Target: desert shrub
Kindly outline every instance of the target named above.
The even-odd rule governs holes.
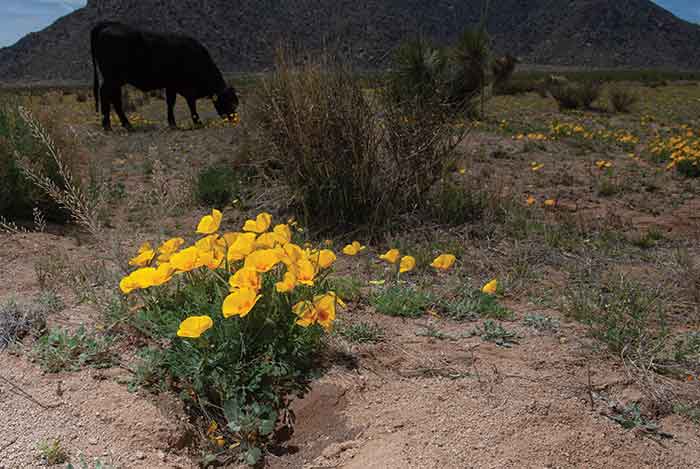
[[[408,211],[425,206],[429,190],[456,158],[455,149],[464,136],[464,130],[453,129],[453,114],[440,107],[423,107],[421,96],[410,98],[415,106],[397,98],[395,89],[390,85],[370,103],[349,69],[328,61],[293,67],[285,54],[278,54],[276,70],[260,85],[253,107],[254,139],[272,159],[267,169],[273,177],[284,182],[292,193],[291,199],[300,217],[309,224],[312,214],[318,229],[336,229],[342,226],[369,226],[379,231],[390,224],[392,220]]]
[[[560,108],[565,110],[578,109],[589,109],[594,101],[600,96],[602,85],[600,82],[590,80],[582,82],[557,81],[549,84],[548,91],[557,102]]]
[[[56,163],[49,154],[47,146],[20,114],[18,103],[9,101],[0,102],[0,216],[12,220],[30,220],[33,216],[33,209],[38,206],[49,221],[64,222],[68,219],[68,214],[41,189],[24,175],[16,157],[20,155],[28,159],[35,167],[40,168],[49,179],[59,187],[63,187],[63,181],[59,173],[59,169]]]
[[[234,170],[230,165],[221,162],[205,168],[197,175],[196,194],[197,200],[203,204],[212,207],[216,206],[221,207],[226,205],[232,201],[240,193],[240,181]]]
[[[609,99],[612,110],[619,113],[626,113],[630,112],[631,108],[638,100],[638,96],[627,90],[619,86],[615,86],[609,90]]]

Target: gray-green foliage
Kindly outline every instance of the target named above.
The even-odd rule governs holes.
[[[507,330],[500,324],[490,319],[485,321],[482,328],[477,328],[472,331],[471,335],[479,336],[483,341],[492,342],[499,346],[506,347],[512,347],[513,344],[518,344],[519,334]]]
[[[337,334],[350,342],[359,344],[366,343],[376,343],[384,341],[385,334],[384,330],[380,327],[378,325],[366,322],[359,322],[342,326],[337,329]]]
[[[384,315],[414,318],[423,315],[429,306],[434,304],[434,298],[430,293],[422,291],[414,287],[399,285],[392,285],[370,295],[370,302],[378,312]]]
[[[55,373],[64,370],[73,371],[87,365],[99,368],[108,367],[113,363],[113,356],[110,350],[110,341],[93,333],[88,333],[82,325],[78,330],[72,333],[64,329],[53,329],[38,339],[34,352],[42,368],[51,373]]]

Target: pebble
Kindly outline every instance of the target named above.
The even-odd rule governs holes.
[[[136,451],[135,454],[136,459],[139,460],[144,460],[146,457],[145,453],[142,451]]]

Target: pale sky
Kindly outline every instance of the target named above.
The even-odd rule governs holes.
[[[22,37],[30,32],[38,31],[48,26],[58,18],[86,4],[86,0],[0,0],[0,47],[8,46],[13,44]],[[652,0],[668,9],[677,15],[687,20],[700,23],[700,0]]]

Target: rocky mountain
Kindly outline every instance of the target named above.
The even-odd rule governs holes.
[[[0,81],[55,80],[74,80],[88,82],[91,78],[89,30],[99,20],[112,19],[152,30],[180,32],[198,37],[208,48],[224,72],[258,71],[270,67],[276,45],[284,44],[311,53],[325,48],[343,52],[359,68],[374,69],[386,66],[393,50],[404,40],[419,33],[437,43],[453,41],[462,29],[478,21],[483,0],[89,0],[88,5],[60,19],[41,32],[29,34],[13,46],[0,49]],[[500,0],[492,2],[488,26],[496,50],[511,53],[532,64],[610,67],[700,69],[700,26],[682,20],[648,0]]]

